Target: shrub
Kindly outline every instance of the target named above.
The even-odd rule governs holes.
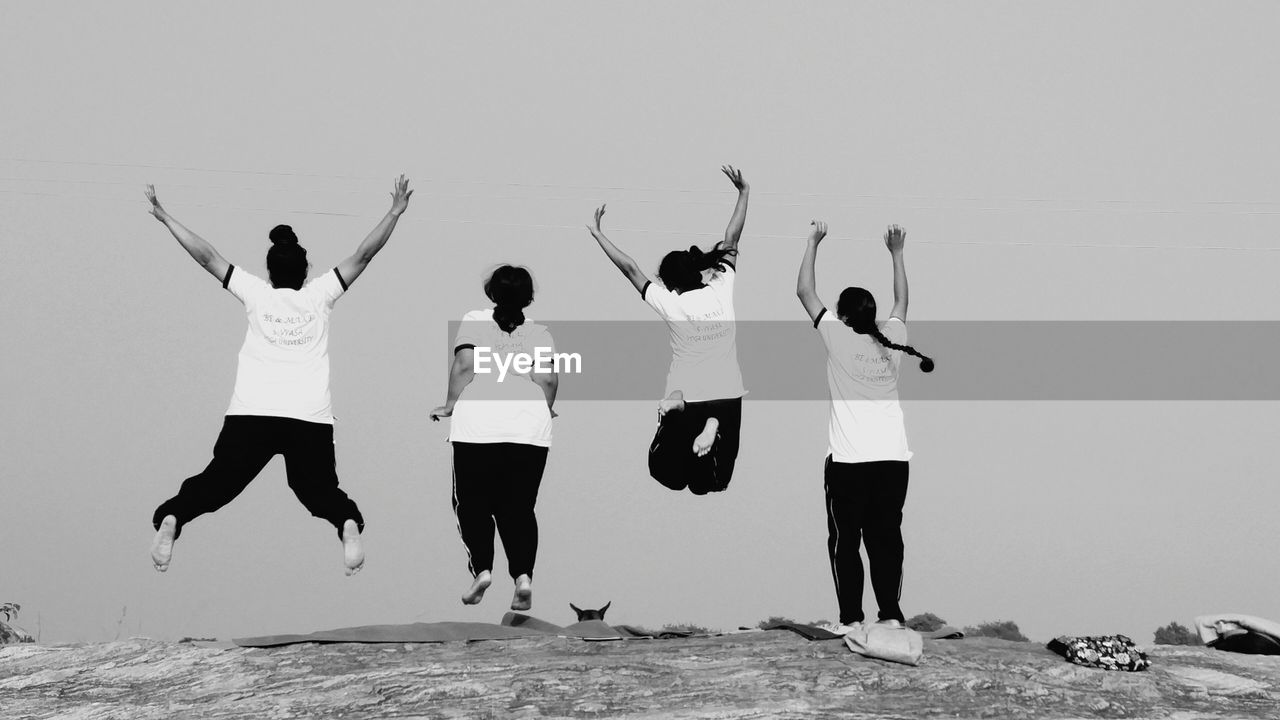
[[[1177,645],[1200,646],[1204,643],[1196,632],[1180,624],[1175,621],[1164,627],[1158,628],[1154,634],[1154,643],[1161,645]]]
[[[690,623],[680,623],[678,624],[667,624],[663,626],[662,630],[672,632],[685,632],[695,634],[711,634],[714,632],[706,627]]]
[[[910,617],[906,622],[907,627],[918,632],[931,632],[940,628],[947,624],[945,620],[932,613],[927,612]]]
[[[991,621],[964,628],[965,635],[976,637],[989,637],[1022,642],[1029,642],[1029,638],[1021,633],[1016,623],[1012,621]]]
[[[4,615],[4,621],[0,621],[0,644],[23,643],[31,643],[35,640],[27,633],[20,628],[8,624],[15,619],[20,609],[20,605],[13,603],[0,604],[0,615]]]
[[[795,620],[784,616],[771,616],[766,619],[761,621],[756,624],[756,628],[760,629],[764,629],[774,624],[783,623],[797,624]]]

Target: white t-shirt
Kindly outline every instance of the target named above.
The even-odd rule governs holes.
[[[666,322],[669,332],[672,354],[665,395],[680,389],[686,401],[702,401],[738,398],[746,394],[737,358],[733,295],[736,272],[732,265],[726,265],[726,270],[715,274],[703,288],[677,293],[651,281],[642,288],[642,297]]]
[[[244,304],[248,323],[245,339],[239,354],[235,387],[227,414],[286,417],[312,422],[332,424],[328,346],[330,313],[336,300],[346,290],[336,268],[306,283],[301,290],[278,288],[242,269],[231,266],[223,285]]]
[[[847,463],[893,460],[906,461],[913,457],[907,443],[904,420],[897,389],[902,352],[887,349],[869,335],[857,333],[824,308],[815,325],[822,337],[828,353],[827,374],[831,402],[829,424],[829,452],[833,461]],[[907,345],[906,323],[895,316],[878,326],[883,335],[894,344]]]
[[[493,319],[493,309],[469,311],[463,318],[454,343],[454,352],[463,347],[473,347],[475,375],[456,403],[451,421],[449,441],[477,443],[518,443],[549,447],[552,439],[552,420],[544,392],[531,378],[532,368],[520,373],[513,358],[504,375],[498,365],[523,352],[535,360],[540,347],[544,355],[554,352],[553,340],[547,328],[528,319],[510,333],[504,333]]]

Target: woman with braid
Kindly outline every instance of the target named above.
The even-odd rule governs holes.
[[[864,620],[862,605],[864,575],[859,550],[860,541],[865,543],[880,623],[898,627],[906,620],[899,606],[904,551],[901,528],[911,454],[908,445],[897,389],[902,352],[919,358],[922,372],[932,372],[934,362],[906,344],[907,282],[903,258],[905,231],[892,225],[883,236],[894,266],[894,304],[887,322],[877,323],[875,298],[863,288],[849,286],[840,294],[834,317],[817,297],[815,267],[817,248],[827,232],[826,223],[814,220],[798,275],[797,294],[824,341],[828,356],[827,373],[830,394],[829,447],[824,470],[829,555],[838,598],[840,633],[851,631]]]
[[[161,504],[152,514],[156,534],[151,551],[154,568],[162,573],[169,567],[174,543],[187,523],[226,505],[239,495],[276,454],[284,455],[289,487],[312,515],[333,524],[342,542],[347,576],[360,571],[364,561],[360,535],[365,523],[357,506],[339,486],[336,470],[328,347],[330,315],[335,303],[358,278],[389,239],[412,194],[403,175],[395,183],[389,211],[346,260],[308,281],[308,254],[289,225],[278,225],[268,233],[272,244],[266,256],[269,282],[227,262],[211,244],[182,225],[161,206],[151,185],[146,192],[152,212],[194,259],[245,306],[248,326],[239,356],[234,391],[209,464],[202,472],[183,481],[178,494]]]
[[[666,397],[659,403],[659,425],[649,449],[648,464],[651,477],[676,492],[687,488],[696,496],[725,490],[731,479],[738,451],[744,389],[736,352],[736,333],[733,301],[738,246],[745,222],[750,186],[732,165],[720,168],[738,190],[738,198],[723,239],[706,253],[696,246],[666,254],[658,268],[659,285],[653,284],[633,259],[616,247],[601,231],[604,205],[595,211],[594,224],[586,226],[602,249],[666,323],[673,352],[666,385]]]

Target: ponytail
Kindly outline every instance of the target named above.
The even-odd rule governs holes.
[[[513,305],[496,305],[493,314],[493,318],[503,332],[510,333],[525,322],[525,317],[523,312],[523,308]]]
[[[703,252],[696,246],[691,246],[689,251],[696,263],[700,266],[700,270],[713,269],[723,273],[729,263],[728,258],[737,256],[737,249],[722,247],[722,243],[718,243],[708,252]]]
[[[684,292],[702,287],[702,271],[713,269],[723,273],[730,261],[726,259],[737,255],[736,249],[724,248],[718,243],[712,250],[705,252],[695,245],[684,251],[673,251],[667,254],[660,263],[658,275],[664,286],[669,289]]]
[[[494,270],[484,283],[484,289],[487,297],[495,303],[493,318],[503,332],[510,333],[526,322],[523,309],[532,303],[534,291],[532,276],[526,268],[504,265]]]

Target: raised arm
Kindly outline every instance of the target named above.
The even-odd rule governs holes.
[[[724,248],[733,250],[736,257],[739,242],[745,223],[750,187],[743,177],[741,171],[729,166],[722,166],[721,170],[730,180],[738,190],[738,196],[734,210],[726,229],[724,239],[719,245]]]
[[[635,287],[638,291],[642,291],[649,280],[633,259],[614,245],[603,233],[601,227],[601,219],[605,212],[605,206],[601,205],[594,213],[594,225],[587,225],[586,227],[608,257]]]
[[[884,235],[885,243],[892,257],[894,278],[893,284],[894,298],[894,304],[890,316],[896,317],[905,322],[908,304],[908,287],[903,255],[906,233],[902,228],[896,225],[891,225]]]
[[[182,225],[165,210],[157,199],[153,185],[147,185],[145,194],[151,205],[151,214],[162,222],[194,260],[221,282],[225,280],[229,265],[211,244]]]
[[[456,351],[450,367],[446,403],[432,410],[429,415],[434,422],[443,417],[450,417],[461,394],[474,378],[474,350],[470,347],[464,347]]]
[[[815,220],[811,222],[812,228],[809,234],[806,248],[799,271],[797,282],[797,294],[811,320],[816,322],[824,307],[817,294],[816,285],[815,269],[817,248],[827,233],[827,226],[825,222]]]
[[[348,287],[358,278],[374,257],[385,245],[395,228],[400,216],[407,208],[408,201],[414,191],[408,189],[408,180],[402,175],[395,181],[395,187],[391,194],[392,204],[390,209],[377,225],[360,244],[355,253],[340,263],[338,267],[339,272]]]

